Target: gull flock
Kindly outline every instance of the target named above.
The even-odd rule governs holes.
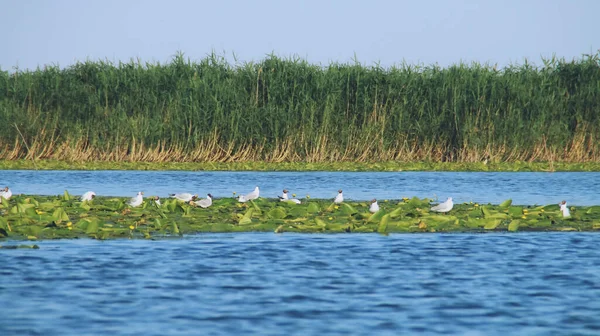
[[[175,193],[168,196],[197,207],[204,208],[209,208],[212,204],[213,196],[209,193],[205,199],[199,199],[197,194],[185,193]],[[448,197],[446,201],[431,207],[430,211],[442,213],[446,214],[452,210],[454,205],[452,197]],[[258,199],[260,195],[260,190],[257,185],[255,189],[247,194],[241,195],[237,198],[238,202],[244,203],[253,200]],[[141,190],[133,197],[128,200],[127,204],[131,207],[137,207],[143,204],[144,198],[144,194]],[[284,189],[278,197],[281,202],[287,202],[301,205],[301,201],[295,198],[289,198],[288,190]],[[7,186],[0,190],[0,204],[11,198],[13,194],[9,187]],[[97,195],[94,191],[87,191],[79,198],[83,202],[91,202]],[[567,206],[567,202],[563,200],[559,205],[564,218],[570,217],[570,211]],[[374,214],[379,211],[379,206],[376,199],[373,199],[370,204],[369,211]],[[340,189],[333,200],[336,205],[344,202],[343,191]],[[154,196],[149,198],[159,206],[161,205],[160,196]]]

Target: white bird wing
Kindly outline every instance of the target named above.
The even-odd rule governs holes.
[[[134,206],[136,206],[142,203],[143,200],[141,195],[137,195],[139,196],[132,197],[129,201],[128,204]]]
[[[81,201],[88,201],[92,199],[93,192],[89,191],[85,193],[84,193],[81,198]]]
[[[208,207],[212,205],[212,200],[207,198],[208,199],[202,199],[196,202],[197,205],[203,208],[204,208]]]
[[[446,201],[444,202],[439,204],[431,208],[432,211],[442,212],[446,212],[450,210],[451,210],[453,203],[452,205],[451,201]]]
[[[258,198],[259,197],[259,193],[258,190],[255,189],[255,190],[246,195],[245,198],[247,200],[253,200]]]
[[[171,196],[179,200],[186,201],[186,202],[192,199],[193,195],[189,193],[179,193]]]

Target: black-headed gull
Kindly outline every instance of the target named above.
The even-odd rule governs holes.
[[[96,195],[96,193],[92,191],[87,191],[89,192],[86,192],[82,195],[80,200],[83,202],[86,201],[91,201]]]
[[[12,191],[10,190],[8,186],[7,186],[2,190],[0,192],[0,203],[2,200],[2,198],[9,199],[10,199],[12,195]]]
[[[287,201],[289,199],[288,196],[288,191],[289,190],[285,189],[284,188],[282,196],[278,196],[278,197],[280,200],[281,201]]]
[[[338,189],[338,194],[336,196],[334,200],[334,203],[338,203],[338,204],[343,202],[344,199],[343,194],[341,188],[339,191]]]
[[[143,192],[138,192],[136,196],[130,199],[127,204],[132,207],[137,207],[141,205],[143,201]]]
[[[283,194],[282,196],[278,196],[280,200],[280,201],[284,202],[288,202],[297,204],[301,204],[301,201],[297,199],[293,198],[294,199],[289,199],[288,194],[289,191],[286,189],[283,190]]]
[[[257,185],[253,191],[248,194],[244,195],[240,195],[238,199],[239,202],[245,202],[256,199],[259,197],[259,188]]]
[[[373,199],[371,202],[371,204],[369,210],[371,213],[375,213],[375,212],[379,211],[379,206],[376,199]]]
[[[209,192],[206,199],[201,199],[197,201],[193,202],[193,201],[190,203],[203,208],[206,208],[212,205],[212,196]]]
[[[190,193],[178,193],[176,194],[170,194],[171,199],[172,198],[176,198],[176,199],[184,202],[188,202],[196,200],[198,197],[198,195],[194,195]]]
[[[569,217],[570,217],[570,211],[567,206],[567,202],[564,200],[559,204],[560,208],[560,209],[564,218]]]
[[[452,197],[448,197],[446,201],[437,205],[432,207],[430,210],[436,212],[446,213],[453,209],[453,202]]]

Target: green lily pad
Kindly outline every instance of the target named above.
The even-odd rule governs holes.
[[[390,214],[387,214],[382,217],[377,230],[378,233],[383,234],[387,233],[387,229],[390,218],[391,217]]]
[[[282,207],[278,207],[271,209],[267,214],[268,217],[274,219],[282,219],[286,217],[287,215],[285,209]]]

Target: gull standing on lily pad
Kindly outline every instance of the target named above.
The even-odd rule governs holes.
[[[171,199],[172,198],[176,198],[176,199],[184,202],[188,202],[196,200],[198,197],[198,195],[194,195],[190,193],[178,193],[176,194],[170,194]]]
[[[201,199],[197,201],[190,201],[190,204],[193,204],[202,208],[207,208],[212,205],[212,196],[209,192],[206,199]]]
[[[96,195],[96,193],[92,191],[87,191],[89,192],[84,193],[81,198],[80,200],[83,202],[86,201],[91,201]]]
[[[240,195],[238,199],[239,202],[245,202],[256,199],[259,197],[259,188],[257,185],[254,190],[248,194],[244,195]]]
[[[570,211],[567,206],[567,202],[564,200],[559,204],[563,217],[564,218],[570,217]]]
[[[7,199],[7,200],[11,198],[12,194],[12,192],[7,185],[3,190],[0,191],[0,203],[2,202],[2,198]]]
[[[283,190],[283,194],[282,196],[278,196],[280,200],[280,201],[285,202],[293,203],[297,204],[301,204],[301,201],[297,199],[293,198],[294,199],[289,199],[288,194],[288,190],[286,189]]]
[[[285,189],[284,188],[282,196],[278,196],[278,197],[280,200],[281,201],[287,201],[289,199],[288,196],[288,191],[289,190]]]
[[[338,204],[343,202],[344,200],[343,194],[341,189],[339,190],[338,191],[338,196],[337,194],[334,200],[334,203]]]
[[[376,212],[380,209],[376,199],[373,199],[371,202],[371,204],[369,210],[371,213],[375,213]]]
[[[143,192],[139,191],[136,196],[130,199],[127,204],[132,207],[137,207],[141,205],[143,201]]]
[[[437,205],[432,207],[430,211],[445,213],[449,212],[453,207],[453,202],[452,197],[448,197],[446,201]]]

